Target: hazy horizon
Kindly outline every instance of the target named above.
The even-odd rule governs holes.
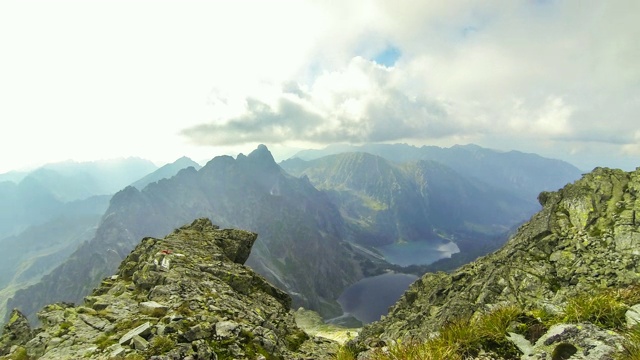
[[[69,159],[44,163],[29,167],[17,168],[6,171],[0,171],[0,175],[15,172],[29,172],[48,165],[65,163],[69,162],[74,163],[87,163],[105,161],[113,161],[122,160],[130,158],[137,158],[150,161],[159,168],[163,166],[174,162],[180,158],[185,157],[189,158],[203,167],[207,162],[218,156],[230,156],[234,158],[241,154],[247,155],[252,151],[256,149],[257,145],[254,147],[248,147],[244,150],[236,153],[218,153],[206,158],[195,158],[185,155],[180,155],[168,161],[148,159],[143,157],[133,155],[131,156],[123,156],[111,158],[103,158],[91,160],[81,160]],[[272,146],[266,145],[269,150],[277,163],[294,157],[298,152],[306,150],[322,150],[328,147],[338,145],[344,145],[359,146],[367,144],[329,144],[321,147],[304,149],[300,148],[276,147],[275,151]],[[620,168],[626,171],[631,171],[640,166],[640,161],[636,167],[632,164],[628,168],[603,165],[594,165],[593,168],[583,168],[567,160],[551,157],[543,156],[545,158],[563,161],[568,163],[576,167],[582,171],[589,172],[596,167],[601,167]],[[536,153],[518,150],[519,149],[496,149],[482,146],[484,148],[501,152],[515,151],[525,153],[531,153],[542,156],[542,155]],[[454,144],[450,146],[440,146],[443,148],[449,148],[453,146],[478,145],[470,143],[468,144]]]
[[[4,51],[0,61],[0,117],[4,123],[0,138],[0,173],[68,160],[85,161],[133,156],[151,160],[160,166],[185,155],[198,162],[218,155],[246,153],[262,142],[276,153],[292,149],[321,148],[332,143],[404,143],[445,147],[470,143],[502,151],[515,150],[563,160],[587,171],[599,166],[631,170],[639,166],[640,146],[640,44],[634,36],[640,29],[635,17],[640,1],[620,0],[602,3],[548,0],[513,2],[407,2],[404,7],[387,1],[325,3],[310,0],[269,2],[257,1],[188,2],[184,1],[29,1],[7,0],[0,3],[0,43]]]

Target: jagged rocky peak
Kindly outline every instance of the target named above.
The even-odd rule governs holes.
[[[247,156],[250,158],[266,160],[272,162],[274,161],[273,157],[271,153],[268,149],[266,145],[262,144],[261,144]]]
[[[15,311],[0,341],[0,355],[7,355],[9,359],[22,354],[33,359],[77,359],[81,358],[102,359],[124,358],[139,359],[213,359],[222,358],[245,359],[295,359],[313,356],[328,356],[338,348],[334,343],[310,337],[296,326],[290,307],[291,298],[244,265],[257,235],[246,231],[219,228],[206,219],[200,219],[178,229],[163,239],[145,238],[122,262],[116,274],[108,278],[79,306],[63,303],[49,305],[37,314],[43,325],[42,329],[32,331],[24,317]]]
[[[578,297],[614,289],[639,289],[640,277],[640,192],[640,168],[632,172],[602,168],[597,169],[556,192],[544,192],[538,196],[543,209],[524,224],[502,249],[464,266],[452,273],[430,273],[415,282],[383,319],[364,328],[358,343],[364,347],[381,339],[416,338],[428,338],[446,324],[461,318],[474,319],[503,306],[515,306],[523,311],[539,311],[562,318],[567,304]],[[606,359],[621,341],[609,337],[610,346],[602,358],[592,354],[587,359]],[[586,326],[567,325],[566,331],[577,333]],[[583,339],[572,344],[586,354]]]
[[[280,173],[280,168],[275,161],[272,155],[266,145],[260,144],[259,146],[243,159],[238,157],[239,160],[245,160],[253,166],[263,171],[273,172]]]

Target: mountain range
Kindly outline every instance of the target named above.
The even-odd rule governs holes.
[[[4,260],[0,264],[0,314],[4,314],[6,302],[18,290],[37,283],[42,277],[64,262],[81,244],[92,239],[103,215],[107,209],[113,193],[136,180],[136,184],[148,183],[160,178],[173,176],[182,167],[197,165],[185,157],[158,169],[150,161],[134,158],[127,159],[81,163],[70,162],[49,164],[26,174],[16,183],[9,181],[0,182],[0,245],[3,250]],[[6,179],[1,174],[0,179]]]
[[[18,307],[33,320],[37,309],[53,301],[79,302],[102,278],[110,274],[143,236],[161,237],[180,225],[199,217],[207,217],[224,227],[234,227],[256,232],[259,236],[247,264],[292,296],[294,304],[316,310],[326,317],[338,316],[342,311],[336,300],[347,286],[366,276],[378,275],[386,269],[402,269],[384,261],[384,247],[411,243],[432,245],[459,244],[463,253],[451,260],[457,261],[478,252],[473,257],[504,242],[507,231],[536,210],[530,202],[487,184],[470,175],[462,175],[445,164],[423,160],[400,164],[383,157],[360,153],[345,154],[304,163],[298,160],[287,161],[281,166],[300,177],[292,175],[276,164],[265,145],[246,155],[216,157],[199,170],[193,167],[182,170],[173,177],[149,183],[141,189],[128,187],[114,195],[92,239],[82,245],[62,264],[31,287],[18,291],[8,303],[9,308]],[[557,171],[555,161],[549,160],[551,172]],[[576,168],[561,162],[567,173]],[[521,174],[519,182],[534,181]],[[296,161],[298,170],[288,166]],[[556,181],[570,182],[571,177]],[[539,172],[527,176],[540,177]]]
[[[539,206],[481,182],[464,176],[439,162],[422,160],[397,164],[378,156],[365,153],[343,153],[305,162],[298,159],[285,161],[280,164],[288,172],[298,176],[306,176],[317,188],[327,192],[356,231],[360,230],[365,232],[356,235],[356,242],[371,245],[383,245],[400,241],[432,241],[438,238],[438,233],[451,233],[457,231],[474,230],[491,234],[504,232],[512,226],[526,220]]]
[[[14,309],[0,339],[0,359],[30,358],[53,359],[70,358],[110,359],[114,357],[168,359],[180,358],[289,359],[445,359],[449,360],[566,359],[636,359],[640,351],[639,231],[636,213],[640,210],[640,169],[632,172],[602,168],[597,169],[557,191],[543,192],[538,196],[542,209],[520,228],[501,249],[448,273],[427,273],[411,285],[385,317],[364,327],[357,337],[341,347],[331,340],[312,337],[296,325],[292,317],[290,297],[242,264],[253,250],[257,234],[233,229],[222,230],[206,219],[198,219],[173,231],[165,239],[145,237],[120,264],[115,274],[104,279],[78,307],[65,303],[49,304],[39,314],[44,328],[32,329],[21,312]],[[227,161],[228,165],[242,167],[265,155],[260,148],[247,157]],[[195,174],[193,169],[182,172]]]
[[[402,163],[423,160],[431,160],[445,165],[458,173],[486,184],[509,192],[528,201],[534,201],[540,191],[552,191],[580,178],[582,171],[569,163],[559,160],[545,158],[535,154],[513,151],[499,151],[478,146],[473,144],[463,145],[457,145],[447,148],[432,146],[417,147],[405,144],[366,144],[361,146],[343,145],[333,145],[320,150],[304,150],[293,156],[307,161],[328,155],[347,152],[365,152],[383,157],[393,162]]]
[[[150,184],[141,191],[129,186],[113,197],[94,238],[82,246],[63,264],[32,287],[19,291],[9,302],[9,308],[18,307],[30,316],[52,299],[77,302],[97,283],[105,276],[113,272],[119,263],[143,236],[162,236],[191,219],[199,217],[209,217],[222,226],[243,228],[261,234],[248,263],[273,283],[292,294],[295,302],[331,314],[339,313],[339,306],[335,301],[345,286],[364,276],[359,263],[365,259],[346,246],[343,240],[344,226],[338,211],[330,202],[326,195],[313,187],[308,181],[290,176],[280,169],[265,146],[261,146],[248,156],[240,155],[235,159],[225,156],[215,158],[198,171],[193,168],[184,169],[174,177]]]
[[[42,224],[56,217],[67,203],[100,195],[111,195],[120,190],[124,187],[157,169],[155,165],[149,161],[137,158],[79,163],[75,162],[67,162],[48,164],[25,174],[18,182],[3,179],[19,179],[12,176],[5,177],[0,174],[0,238],[18,234],[30,226]]]

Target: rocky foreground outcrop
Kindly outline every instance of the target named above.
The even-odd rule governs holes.
[[[597,294],[600,289],[626,289],[640,282],[640,168],[632,172],[598,168],[578,181],[556,192],[543,192],[538,198],[544,208],[518,231],[501,250],[462,267],[451,274],[441,273],[427,274],[415,282],[383,319],[364,328],[357,343],[361,349],[401,338],[428,339],[444,325],[461,318],[475,318],[502,306],[515,306],[524,310],[538,310],[561,317],[568,300],[587,294]],[[577,329],[589,329],[588,325],[567,325],[551,340],[542,339],[552,345],[555,340],[572,343],[578,353],[571,358],[608,359],[620,343],[615,337],[608,338],[610,350],[601,357],[591,354],[576,339]],[[518,345],[521,352],[534,351],[531,343]],[[545,358],[542,349],[535,356],[526,358]]]
[[[243,265],[258,235],[238,230],[221,230],[206,219],[198,219],[190,225],[178,229],[163,239],[145,238],[122,262],[116,275],[108,278],[79,306],[63,303],[49,305],[37,314],[43,325],[41,329],[30,330],[25,318],[18,312],[14,312],[0,339],[0,358],[63,359],[232,359],[312,359],[329,357],[337,348],[335,343],[310,337],[296,326],[290,307],[291,299],[287,294],[269,284],[265,279]]]

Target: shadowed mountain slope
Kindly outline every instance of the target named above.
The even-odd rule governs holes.
[[[430,241],[435,243],[455,233],[502,234],[534,213],[539,206],[478,181],[471,181],[441,163],[423,160],[401,164],[397,164],[378,156],[365,153],[343,153],[309,161],[295,159],[280,163],[284,169],[296,175],[308,178],[317,188],[327,192],[349,224],[357,242],[369,245],[386,245],[398,242]]]
[[[321,150],[305,150],[300,152],[295,156],[305,160],[317,159],[323,156],[347,152],[365,152],[383,157],[389,160],[400,163],[422,160],[430,160],[442,163],[465,177],[474,178],[490,186],[507,191],[527,201],[534,201],[539,192],[556,190],[567,184],[580,178],[582,172],[575,167],[563,161],[545,158],[538,155],[516,151],[503,152],[485,148],[475,145],[456,145],[449,148],[443,148],[435,146],[427,146],[417,147],[404,144],[367,144],[361,146],[333,145]]]
[[[189,168],[182,170],[174,177],[150,184],[142,191],[129,187],[114,195],[94,238],[76,251],[68,261],[43,278],[41,282],[16,294],[8,303],[9,308],[17,307],[30,317],[45,304],[56,301],[78,302],[105,276],[113,272],[119,263],[144,235],[159,237],[186,222],[199,217],[209,217],[222,226],[246,229],[260,234],[260,239],[256,244],[247,263],[279,287],[292,294],[295,304],[318,310],[326,315],[339,314],[339,305],[334,301],[345,287],[361,278],[360,262],[365,260],[343,243],[345,228],[339,213],[324,193],[317,190],[306,180],[295,178],[283,172],[274,161],[266,147],[261,146],[247,156],[239,155],[236,159],[226,156],[216,157],[200,170]]]

